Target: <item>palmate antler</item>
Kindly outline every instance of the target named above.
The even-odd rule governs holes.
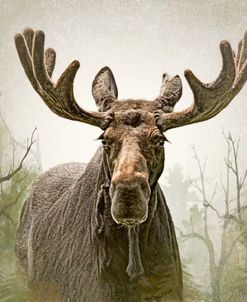
[[[223,60],[223,67],[221,72],[216,81],[210,84],[205,84],[195,77],[193,73],[189,70],[185,71],[185,76],[194,94],[194,102],[192,106],[180,112],[171,112],[181,95],[182,91],[181,79],[177,76],[172,78],[167,75],[163,77],[163,83],[161,89],[161,95],[156,99],[155,103],[157,107],[163,109],[155,112],[155,116],[157,124],[163,131],[173,128],[203,121],[211,118],[216,115],[227,106],[243,86],[247,79],[247,32],[239,45],[236,58],[228,41],[221,42],[220,47]],[[105,129],[109,124],[113,116],[110,112],[88,112],[81,108],[76,102],[73,93],[73,82],[77,71],[79,67],[79,61],[73,61],[60,77],[56,83],[52,82],[51,77],[55,64],[56,55],[54,50],[49,48],[44,52],[44,41],[45,37],[42,31],[34,31],[28,28],[21,34],[17,34],[15,38],[16,46],[23,67],[32,85],[42,98],[47,106],[58,115],[65,118],[90,124]],[[102,89],[98,89],[102,81],[102,76],[96,84],[93,93],[97,104],[98,98],[98,90],[102,93]],[[114,91],[113,95],[107,91],[107,96],[115,100],[117,93],[115,88],[109,92]],[[108,83],[106,89],[109,85],[116,88],[114,77],[110,77],[108,72],[107,76],[113,81],[112,85]]]
[[[51,76],[55,66],[55,61],[56,55],[54,50],[50,48],[47,49],[44,55],[44,44],[45,36],[42,31],[38,31],[34,32],[32,29],[28,28],[21,34],[17,34],[15,37],[15,42],[19,57],[26,74],[37,93],[41,96],[45,103],[53,112],[62,117],[90,124],[104,129],[109,122],[107,114],[103,112],[87,112],[80,107],[75,100],[73,92],[73,82],[77,71],[79,67],[79,61],[74,61],[71,63],[60,77],[56,83],[52,83]]]
[[[220,46],[223,62],[223,67],[217,79],[213,83],[207,84],[202,83],[190,70],[185,70],[185,76],[192,90],[194,97],[194,104],[190,107],[180,112],[165,113],[161,111],[157,111],[155,114],[158,126],[162,128],[163,131],[173,128],[204,121],[213,117],[225,108],[239,92],[247,80],[247,32],[246,32],[242,41],[240,41],[238,49],[237,56],[234,55],[230,44],[226,41],[221,42]]]

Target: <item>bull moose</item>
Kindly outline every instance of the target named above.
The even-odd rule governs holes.
[[[83,122],[100,128],[104,131],[99,138],[102,144],[88,164],[70,163],[56,166],[40,176],[35,183],[22,211],[16,239],[16,258],[18,270],[27,277],[31,289],[42,296],[42,301],[105,302],[183,302],[182,270],[173,222],[163,194],[158,182],[164,166],[164,144],[166,140],[164,132],[173,128],[204,121],[215,116],[227,106],[243,86],[247,78],[247,32],[239,45],[236,55],[227,41],[222,41],[220,47],[224,66],[214,83],[204,84],[189,70],[185,70],[185,76],[194,96],[194,102],[190,107],[179,112],[172,112],[182,93],[182,84],[179,76],[172,77],[164,73],[159,97],[152,101],[128,99],[117,101],[118,91],[113,74],[108,67],[102,68],[96,76],[92,85],[92,94],[98,107],[98,112],[85,111],[76,103],[73,92],[73,82],[79,66],[79,61],[73,61],[55,83],[51,79],[55,63],[55,51],[50,48],[44,51],[45,33],[28,28],[23,33],[15,36],[16,47],[24,70],[33,87],[52,111],[63,118]]]

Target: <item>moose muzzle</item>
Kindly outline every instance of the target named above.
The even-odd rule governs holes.
[[[143,223],[147,219],[148,213],[148,205],[151,193],[150,187],[148,181],[148,171],[146,161],[142,154],[136,150],[123,148],[120,152],[116,161],[111,182],[110,193],[112,201],[111,210],[111,214],[115,222],[126,225],[131,225]]]

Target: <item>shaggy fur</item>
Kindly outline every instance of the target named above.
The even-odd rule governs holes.
[[[126,227],[117,224],[111,219],[110,208],[109,190],[105,184],[108,178],[105,174],[104,159],[100,148],[86,168],[81,164],[71,164],[61,165],[46,172],[37,180],[30,197],[25,204],[22,212],[20,225],[17,233],[16,256],[21,267],[29,277],[32,285],[42,284],[44,291],[43,295],[50,293],[49,289],[51,285],[57,286],[65,302],[67,298],[74,302],[99,302],[182,301],[182,289],[181,270],[179,256],[173,224],[163,195],[158,184],[152,190],[148,219],[135,230],[130,230]]]
[[[118,91],[114,77],[110,69],[106,66],[96,75],[92,88],[92,93],[100,112],[87,112],[76,103],[73,92],[73,81],[79,66],[79,61],[72,62],[56,83],[50,80],[55,64],[55,51],[51,49],[44,50],[44,33],[27,28],[22,34],[16,34],[15,40],[18,53],[25,71],[32,85],[50,109],[61,117],[91,124],[105,130],[101,137],[104,149],[100,148],[87,166],[77,163],[66,164],[58,166],[41,175],[34,185],[32,191],[23,208],[16,238],[16,256],[18,269],[27,277],[31,288],[42,297],[40,301],[59,302],[182,302],[182,275],[178,249],[172,220],[163,195],[157,182],[164,165],[164,145],[165,137],[158,125],[159,114],[171,112],[181,95],[182,87],[179,77],[163,76],[160,96],[153,102],[142,100],[117,100]]]

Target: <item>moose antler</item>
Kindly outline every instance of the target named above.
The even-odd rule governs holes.
[[[163,131],[173,128],[203,121],[212,118],[225,108],[239,92],[247,80],[247,32],[246,32],[243,39],[239,44],[237,55],[236,58],[228,41],[222,41],[220,44],[220,48],[223,61],[223,67],[217,79],[213,83],[207,84],[202,83],[190,70],[185,70],[185,76],[194,95],[194,104],[190,107],[180,112],[165,113],[162,111],[156,111],[155,114],[157,125],[162,128]]]
[[[35,33],[32,29],[28,28],[21,34],[17,34],[15,37],[16,48],[21,62],[26,74],[34,88],[44,101],[47,106],[55,113],[61,117],[86,123],[99,127],[103,129],[106,127],[109,122],[107,113],[99,112],[87,112],[79,106],[75,100],[73,92],[73,82],[77,71],[80,65],[78,61],[73,61],[62,74],[56,83],[51,82],[51,76],[55,66],[55,61],[56,55],[54,50],[50,48],[47,49],[44,55],[44,46],[45,36],[42,31],[36,31]]]

